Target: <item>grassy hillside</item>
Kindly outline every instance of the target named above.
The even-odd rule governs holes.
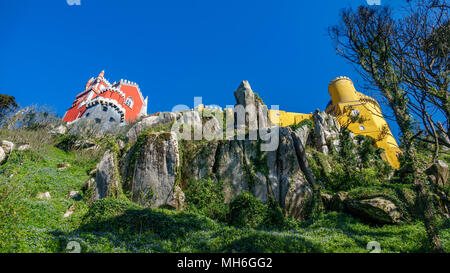
[[[426,252],[426,234],[423,224],[418,221],[412,221],[399,225],[371,226],[343,213],[332,212],[315,216],[311,219],[302,223],[289,219],[283,219],[278,225],[241,225],[239,221],[226,222],[209,218],[211,211],[224,209],[230,211],[240,206],[235,203],[229,207],[213,208],[199,208],[191,205],[185,212],[162,209],[146,209],[130,202],[124,196],[122,200],[107,199],[96,201],[90,206],[86,195],[79,202],[69,198],[68,193],[73,190],[80,191],[84,183],[89,177],[88,172],[93,169],[98,161],[98,156],[92,153],[82,152],[65,152],[55,147],[53,139],[45,139],[38,133],[12,135],[7,132],[1,132],[2,138],[31,143],[33,149],[26,151],[14,151],[7,162],[0,167],[0,252],[66,252],[67,242],[74,241],[80,242],[82,252],[295,252],[368,252],[365,245],[370,241],[379,241],[383,252]],[[443,243],[446,251],[450,251],[450,221],[439,221]],[[51,196],[49,200],[36,198],[37,193],[50,192]],[[76,210],[69,218],[63,218],[64,214],[73,204]],[[69,163],[70,167],[58,171],[58,163]],[[265,223],[264,216],[251,222]],[[199,194],[212,195],[210,191],[206,190]],[[243,198],[240,202],[254,202]],[[258,207],[259,210],[267,210],[267,207]]]

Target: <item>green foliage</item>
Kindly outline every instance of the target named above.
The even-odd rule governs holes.
[[[98,200],[93,203],[86,216],[80,229],[84,231],[110,231],[134,233],[145,233],[149,232],[154,233],[164,238],[172,238],[183,237],[192,230],[201,230],[210,228],[215,225],[211,220],[205,217],[190,213],[173,211],[162,209],[145,209],[133,203],[129,202],[106,198],[107,199]]]
[[[264,220],[263,219],[263,224],[264,228],[269,229],[282,229],[289,226],[290,223],[290,219],[287,219],[284,214],[282,209],[279,205],[277,201],[274,197],[270,196],[268,202],[266,206]]]
[[[15,100],[15,97],[3,94],[0,94],[0,124],[4,124],[4,123],[10,114],[18,108],[18,105]]]
[[[85,200],[76,203],[67,196],[71,190],[79,190],[88,177],[87,172],[97,163],[88,158],[79,161],[75,153],[67,153],[44,143],[38,152],[34,150],[13,151],[7,162],[0,167],[0,252],[58,252],[59,246],[51,232],[56,231],[69,231],[80,224],[81,216],[85,212],[87,205]],[[35,197],[39,193],[49,191],[51,195],[51,200],[42,200]],[[75,211],[69,219],[62,218],[64,214],[71,205],[75,205]],[[58,164],[62,162],[72,164],[68,169],[58,170]]]
[[[255,228],[262,224],[264,219],[265,213],[265,206],[255,197],[249,193],[244,191],[233,199],[230,204],[230,209],[228,223],[236,227],[240,227]]]
[[[309,161],[312,170],[317,179],[325,184],[326,189],[331,192],[346,191],[362,186],[379,185],[389,181],[389,176],[393,170],[388,163],[383,160],[381,156],[383,149],[378,149],[373,146],[374,142],[372,138],[360,135],[355,137],[356,143],[353,142],[348,129],[343,129],[340,138],[340,148],[338,152],[327,156],[311,148],[308,149]]]
[[[249,193],[245,192],[233,199],[230,204],[224,204],[223,185],[210,179],[187,182],[185,192],[188,209],[184,212],[161,209],[148,209],[123,199],[119,200],[109,198],[89,203],[85,195],[80,201],[71,200],[67,195],[70,190],[80,190],[89,177],[87,173],[97,164],[99,158],[77,151],[65,152],[45,142],[40,147],[25,151],[14,151],[6,163],[0,166],[0,252],[66,252],[67,242],[74,241],[80,243],[82,252],[272,252],[280,253],[319,252],[358,252],[367,253],[366,243],[375,240],[380,242],[383,252],[428,252],[426,233],[422,223],[411,221],[401,225],[376,227],[367,225],[343,213],[318,214],[315,218],[301,223],[286,217],[275,199],[271,197],[265,205]],[[395,202],[403,214],[403,205],[414,201],[414,192],[409,185],[398,184],[373,186],[371,181],[367,187],[357,187],[350,190],[351,198],[364,198],[368,196],[383,196]],[[438,224],[445,251],[450,251],[450,230],[448,221],[443,220]],[[333,173],[340,163],[331,156],[319,155],[323,163],[314,160],[315,168],[319,169],[319,165],[333,164],[324,173]],[[27,137],[35,138],[37,134],[26,131],[22,136],[1,132],[5,136],[31,141]],[[367,168],[361,165],[365,176],[378,179],[374,168]],[[36,198],[36,193],[49,191],[52,197],[49,201]],[[62,216],[72,204],[76,209],[68,219]],[[62,162],[72,164],[69,168],[58,170],[57,165]],[[257,162],[253,162],[253,169],[264,169]],[[115,147],[115,142],[111,139],[104,141]]]
[[[228,213],[228,206],[224,203],[223,184],[218,181],[214,181],[209,178],[208,179],[196,180],[189,180],[185,191],[185,195],[187,206],[187,210],[196,213],[224,222],[226,222]]]
[[[76,143],[79,139],[80,138],[76,135],[71,135],[63,134],[65,135],[61,135],[57,136],[56,142],[55,146],[62,150],[67,152],[72,151],[73,151]]]
[[[293,131],[298,130],[296,129],[301,128],[306,125],[308,128],[313,129],[314,127],[314,122],[310,119],[305,119],[303,120],[299,123],[298,124],[289,126]]]

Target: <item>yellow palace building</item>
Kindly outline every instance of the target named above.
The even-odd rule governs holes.
[[[342,127],[346,127],[356,135],[363,135],[371,137],[376,141],[375,146],[384,149],[383,158],[395,168],[399,168],[399,164],[398,155],[401,151],[395,138],[394,138],[388,125],[382,114],[380,106],[376,100],[370,97],[356,91],[352,81],[346,77],[339,77],[330,82],[328,89],[331,98],[331,102],[327,108],[326,111],[334,116]],[[288,126],[297,124],[306,119],[312,119],[312,114],[305,114],[270,110],[269,116],[273,120],[279,120],[280,126]]]

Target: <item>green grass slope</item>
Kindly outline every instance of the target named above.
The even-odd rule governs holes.
[[[72,190],[80,191],[83,184],[89,177],[88,173],[97,163],[98,158],[74,152],[67,153],[47,143],[43,143],[30,151],[14,151],[7,162],[0,166],[0,252],[67,252],[66,247],[71,240],[80,243],[82,252],[278,252],[291,252],[295,253],[312,252],[358,252],[367,253],[366,246],[369,241],[377,241],[381,244],[382,252],[427,252],[425,226],[420,222],[410,222],[395,226],[370,226],[346,214],[333,212],[316,216],[312,219],[301,223],[289,219],[280,226],[236,227],[226,222],[209,218],[210,211],[193,208],[183,212],[163,209],[150,209],[141,207],[126,200],[103,199],[89,205],[87,195],[78,202],[69,198],[68,193]],[[441,238],[446,251],[450,251],[450,221],[440,221]],[[43,200],[36,197],[38,193],[49,191],[51,195],[51,200]],[[73,204],[76,210],[69,218],[63,218],[64,214]],[[58,163],[69,163],[71,167],[58,171]]]

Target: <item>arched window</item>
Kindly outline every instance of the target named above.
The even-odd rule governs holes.
[[[132,98],[133,97],[128,97],[125,104],[131,108],[132,110],[134,102]]]

